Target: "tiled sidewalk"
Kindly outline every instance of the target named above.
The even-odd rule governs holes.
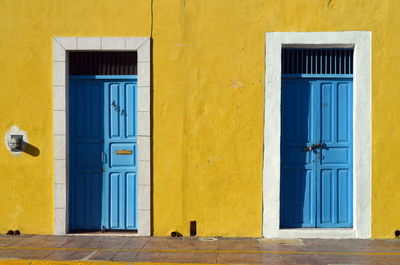
[[[103,236],[0,236],[0,261],[5,259],[36,260],[59,261],[106,261],[168,263],[246,264],[400,264],[400,240],[323,240],[315,239],[293,240],[270,240],[250,238],[177,238],[143,237]],[[33,264],[39,264],[35,260]]]

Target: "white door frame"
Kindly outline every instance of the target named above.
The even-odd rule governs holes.
[[[138,114],[137,130],[138,134],[137,141],[137,147],[138,153],[137,164],[138,192],[137,196],[138,202],[137,206],[138,214],[138,235],[149,236],[151,233],[151,185],[150,146],[151,132],[150,128],[151,124],[150,119],[150,60],[151,56],[150,41],[150,37],[55,37],[53,40],[54,109],[53,107],[54,121],[54,234],[61,235],[68,233],[68,184],[68,177],[67,173],[68,161],[67,134],[68,122],[67,124],[68,104],[67,94],[68,86],[68,51],[84,50],[99,51],[137,51],[138,85],[138,104],[137,108]]]
[[[264,150],[263,173],[263,236],[269,238],[370,238],[371,234],[371,144],[372,140],[371,121],[371,31],[348,31],[346,32],[272,32],[266,33],[266,54],[264,114]],[[332,48],[354,48],[353,81],[353,208],[353,228],[280,229],[280,169],[281,165],[280,156],[281,134],[281,55],[282,47],[304,47],[317,48],[321,47]]]

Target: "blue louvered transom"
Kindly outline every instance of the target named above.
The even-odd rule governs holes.
[[[293,48],[282,48],[282,74],[287,75],[297,74],[320,75],[353,75],[353,49],[350,48],[332,49],[321,48],[317,49]]]

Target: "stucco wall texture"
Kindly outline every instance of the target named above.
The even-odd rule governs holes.
[[[262,236],[262,190],[265,33],[275,31],[340,31],[363,30],[372,31],[373,82],[372,87],[373,168],[372,185],[372,238],[389,238],[394,236],[393,231],[400,228],[400,152],[400,108],[399,99],[400,54],[399,50],[400,4],[397,0],[279,0],[153,0],[153,16],[151,16],[151,0],[34,0],[1,0],[0,5],[0,134],[4,135],[13,124],[27,132],[31,144],[40,149],[40,155],[35,157],[24,154],[18,157],[12,156],[2,143],[0,151],[0,232],[18,228],[22,233],[53,234],[53,100],[52,36],[150,36],[152,27],[153,88],[152,103],[153,131],[153,227],[155,236],[166,236],[175,229],[185,235],[189,235],[189,222],[196,219],[199,236]]]

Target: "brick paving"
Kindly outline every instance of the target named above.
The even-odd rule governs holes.
[[[105,236],[78,236],[74,235],[62,236],[19,235],[21,236],[0,236],[0,260],[7,259],[65,261],[106,261],[167,263],[236,264],[335,264],[400,264],[400,240],[374,240],[334,239],[273,240],[250,238],[184,238]]]

